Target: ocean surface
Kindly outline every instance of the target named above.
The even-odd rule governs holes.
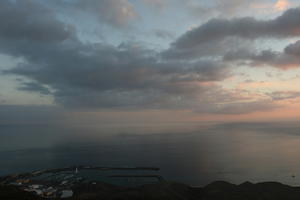
[[[70,166],[75,165],[91,165],[113,167],[160,167],[159,174],[169,180],[177,181],[196,186],[202,186],[216,180],[223,180],[238,184],[247,181],[255,182],[268,181],[277,181],[292,185],[300,185],[300,122],[253,123],[201,123],[124,125],[120,124],[116,125],[105,124],[93,125],[42,125],[30,124],[16,125],[12,124],[0,125],[0,176],[12,173],[26,172],[35,170]]]

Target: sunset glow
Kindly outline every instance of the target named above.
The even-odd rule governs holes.
[[[83,115],[88,112],[96,113],[96,118],[101,119],[108,115],[116,115],[115,122],[119,122],[135,119],[136,113],[142,113],[142,119],[153,121],[171,121],[208,120],[247,119],[252,120],[261,116],[271,116],[271,118],[300,117],[297,107],[299,102],[300,67],[300,24],[296,19],[300,18],[299,2],[289,0],[241,1],[222,4],[218,1],[169,1],[163,0],[134,2],[126,0],[122,1],[92,0],[85,1],[77,0],[60,3],[49,1],[15,1],[6,0],[0,2],[2,19],[15,17],[15,20],[4,20],[0,22],[7,30],[0,32],[0,38],[3,43],[1,51],[0,105],[6,109],[16,109],[30,107],[53,109],[70,116],[76,113]],[[171,114],[167,120],[165,116],[170,112],[183,113],[180,119]],[[34,17],[43,11],[45,17],[38,19]],[[126,117],[117,117],[119,112],[126,113]],[[19,26],[28,23],[31,27]]]
[[[290,5],[289,1],[287,0],[278,0],[275,5],[276,10],[281,11],[286,10]]]

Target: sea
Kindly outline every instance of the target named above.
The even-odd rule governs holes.
[[[109,167],[160,167],[158,174],[171,181],[181,182],[193,186],[203,186],[215,181],[220,180],[238,184],[248,181],[255,183],[259,182],[274,181],[300,187],[300,122],[208,122],[202,123],[194,122],[189,123],[123,124],[4,124],[0,125],[0,176],[16,173],[29,172],[35,170],[57,168],[78,165],[87,165]]]

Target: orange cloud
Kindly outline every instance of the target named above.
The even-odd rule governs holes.
[[[289,1],[287,0],[279,0],[275,3],[274,8],[278,11],[282,11],[287,9],[290,5]]]

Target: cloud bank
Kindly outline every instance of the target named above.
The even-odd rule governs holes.
[[[232,54],[235,50],[246,47],[249,41],[261,38],[288,38],[300,36],[300,8],[290,9],[280,16],[272,20],[259,20],[252,18],[214,19],[192,30],[185,33],[172,43],[169,49],[162,51],[154,50],[139,42],[124,42],[118,45],[114,45],[103,42],[83,42],[74,26],[61,19],[52,7],[37,1],[16,1],[2,0],[0,4],[0,53],[18,57],[22,57],[25,61],[14,68],[2,72],[8,75],[12,74],[28,78],[32,82],[23,82],[19,89],[25,91],[34,91],[46,95],[53,95],[56,103],[65,107],[81,109],[186,109],[203,113],[240,114],[278,108],[277,104],[270,99],[253,99],[237,95],[232,91],[223,89],[218,83],[232,76],[232,63],[239,60],[250,61],[255,65],[261,63],[282,68],[285,62],[292,62],[291,56],[298,62],[299,54],[299,42],[287,46],[283,53],[279,54],[269,51],[253,54],[251,50]],[[129,1],[88,0],[82,1],[66,2],[64,5],[72,9],[94,13],[100,20],[113,26],[122,27],[130,20],[138,15]],[[170,37],[160,32],[161,37]],[[238,44],[232,42],[238,40]]]
[[[202,25],[187,32],[178,38],[165,53],[166,56],[173,58],[180,57],[181,59],[185,55],[194,55],[195,58],[203,55],[203,52],[207,54],[207,49],[219,49],[220,45],[230,39],[237,40],[235,39],[250,40],[272,38],[280,39],[296,37],[300,36],[300,8],[294,8],[288,10],[278,17],[271,20],[260,20],[250,17],[227,19],[213,19]],[[227,45],[226,42],[223,47]],[[213,53],[210,50],[209,53]],[[229,41],[231,44],[232,40]],[[196,54],[192,52],[197,52]]]

